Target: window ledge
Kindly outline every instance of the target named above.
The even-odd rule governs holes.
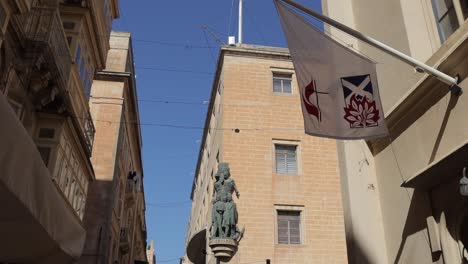
[[[272,91],[273,95],[280,96],[293,96],[296,94],[292,93],[285,93],[277,92],[273,92]]]
[[[275,248],[278,248],[283,249],[281,248],[288,249],[300,249],[308,247],[306,246],[308,245],[301,243],[303,244],[280,244],[276,243],[275,246]]]

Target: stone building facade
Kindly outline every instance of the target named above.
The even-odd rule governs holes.
[[[156,257],[155,253],[156,251],[154,242],[153,239],[147,247],[146,251],[148,262],[150,264],[156,264]]]
[[[52,252],[64,251],[66,256],[75,259],[80,255],[84,242],[82,238],[72,237],[72,231],[68,235],[53,229],[68,224],[70,230],[84,230],[83,221],[86,200],[89,194],[89,186],[95,181],[95,173],[90,159],[92,152],[95,130],[91,117],[88,102],[90,89],[95,72],[104,67],[109,47],[109,35],[113,19],[119,16],[117,0],[88,1],[56,0],[1,0],[0,5],[0,92],[10,106],[17,118],[14,122],[22,124],[22,131],[18,131],[18,135],[29,135],[23,142],[33,142],[37,150],[31,150],[31,159],[24,159],[24,166],[34,161],[37,154],[42,158],[43,164],[37,166],[38,175],[29,175],[45,182],[27,187],[28,179],[14,186],[10,181],[9,191],[13,193],[13,187],[25,187],[30,194],[17,194],[17,198],[27,207],[31,218],[24,221],[37,221],[50,238],[64,237],[53,239],[60,249],[42,253],[39,247],[32,249],[31,256],[23,242],[31,238],[24,239],[18,246],[23,252],[16,257],[14,239],[2,234],[2,240],[10,246],[0,253],[0,261],[25,262],[33,260],[46,263],[66,263],[70,260],[49,258]],[[39,172],[43,166],[47,167],[49,175],[39,178]],[[56,188],[45,193],[40,187],[52,186]],[[66,223],[66,216],[70,214],[74,217],[73,223]],[[37,193],[33,201],[27,201],[23,198]],[[48,205],[58,203],[48,214]],[[2,128],[15,126],[2,122]],[[54,223],[54,218],[63,220],[63,223]],[[40,197],[51,194],[55,201],[50,201],[51,197]],[[63,246],[69,239],[75,242]],[[44,239],[42,247],[47,244]],[[42,244],[40,239],[36,244]],[[21,238],[18,232],[17,238]]]
[[[344,41],[376,62],[381,96],[390,136],[379,140],[338,142],[349,263],[467,263],[468,230],[467,226],[468,208],[466,198],[459,191],[464,166],[468,166],[468,120],[465,115],[468,111],[467,78],[468,72],[468,2],[461,0],[433,1],[363,0],[323,0],[323,13],[338,20],[452,76],[458,76],[463,95],[457,95],[450,92],[449,87],[433,77],[417,72],[411,67],[332,28],[327,29],[332,35]]]
[[[187,253],[181,263],[217,263],[208,247],[210,230],[214,175],[220,162],[229,162],[230,171],[240,193],[240,199],[235,199],[239,216],[239,228],[245,231],[236,253],[229,263],[266,263],[267,258],[274,264],[346,263],[346,248],[339,179],[337,148],[334,140],[309,136],[304,133],[303,122],[296,79],[288,49],[247,45],[238,46],[225,46],[221,48],[214,82],[191,196],[192,208],[186,237]]]
[[[132,264],[137,262],[146,263],[146,229],[142,158],[142,140],[140,127],[134,64],[131,38],[129,33],[112,31],[110,42],[110,48],[105,69],[97,72],[91,89],[90,108],[96,130],[95,142],[92,155],[92,162],[95,173],[96,181],[90,186],[84,219],[87,235],[84,253],[79,263],[126,264]]]

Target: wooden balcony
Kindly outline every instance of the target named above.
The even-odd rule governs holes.
[[[67,89],[71,68],[71,59],[69,50],[58,9],[51,7],[35,7],[24,16],[24,30],[27,48],[27,54],[36,58],[40,53],[43,57],[45,66],[51,74],[54,81],[62,92]]]

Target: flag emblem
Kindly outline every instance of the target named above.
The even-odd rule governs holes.
[[[304,90],[303,101],[306,109],[309,114],[315,116],[318,120],[320,123],[321,119],[321,112],[318,103],[318,93],[316,89],[316,84],[315,80],[312,80],[305,88]]]
[[[350,128],[362,128],[378,126],[378,121],[380,118],[380,113],[376,105],[373,88],[370,75],[360,75],[356,76],[342,77],[341,80],[345,105],[344,109],[345,113],[344,118],[350,124]]]

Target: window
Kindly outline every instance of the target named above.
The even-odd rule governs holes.
[[[277,210],[277,220],[278,244],[301,244],[301,211],[295,211]]]
[[[65,21],[67,22],[63,22],[63,26],[65,30],[72,30],[74,29],[76,24],[73,22]]]
[[[52,149],[49,147],[38,146],[37,148],[43,160],[45,165],[48,166],[49,161]]]
[[[80,60],[81,56],[81,47],[78,43],[77,51],[75,59],[75,64],[78,64]]]
[[[468,0],[431,0],[436,21],[441,42],[445,42],[464,22],[468,15]]]
[[[440,37],[442,42],[446,41],[449,36],[459,27],[456,11],[452,0],[433,0],[433,7],[439,32]]]
[[[277,73],[273,73],[273,92],[276,93],[288,94],[292,94],[292,74]]]
[[[285,145],[275,144],[275,148],[276,172],[278,174],[288,174],[292,175],[297,174],[297,146],[295,145]]]
[[[54,139],[55,135],[55,129],[51,128],[40,128],[38,137],[42,139]]]

